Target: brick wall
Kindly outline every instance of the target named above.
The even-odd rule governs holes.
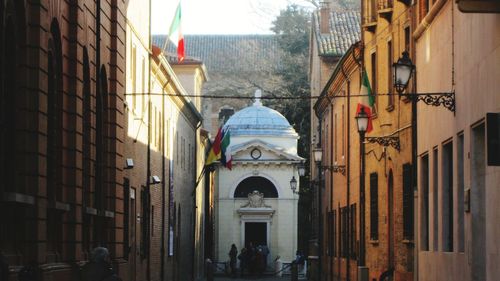
[[[91,247],[102,245],[109,247],[112,256],[117,263],[123,263],[123,221],[122,165],[124,50],[124,19],[125,1],[114,0],[102,1],[99,13],[95,1],[53,1],[36,2],[8,1],[0,10],[2,18],[11,18],[11,26],[2,21],[1,32],[2,72],[2,110],[9,108],[10,116],[2,116],[2,123],[11,125],[8,130],[2,130],[2,158],[1,172],[2,178],[12,178],[0,187],[0,234],[0,250],[15,273],[22,265],[34,262],[43,270],[42,280],[78,280],[78,262],[87,260]],[[98,104],[108,105],[98,113]],[[84,138],[84,129],[88,130],[90,138]],[[11,51],[17,53],[14,58],[4,60],[12,55]],[[95,28],[100,17],[100,29]],[[10,70],[15,74],[5,75]],[[103,127],[97,124],[100,119]],[[10,166],[7,159],[13,161]]]

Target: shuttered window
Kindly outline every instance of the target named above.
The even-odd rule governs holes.
[[[403,235],[404,239],[409,240],[413,240],[414,235],[413,234],[413,211],[414,213],[413,204],[413,199],[412,176],[412,168],[411,164],[403,164],[403,224],[404,222]]]
[[[357,238],[356,229],[356,204],[352,204],[350,207],[350,234],[349,236],[351,237],[350,242],[350,256],[352,259],[356,259],[357,255],[356,246],[357,241],[356,236]]]
[[[378,221],[379,217],[378,210],[378,174],[376,173],[371,173],[370,176],[370,239],[373,240],[378,240]]]

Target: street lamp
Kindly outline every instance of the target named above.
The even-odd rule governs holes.
[[[313,152],[315,160],[318,164],[321,169],[323,169],[331,171],[337,173],[345,174],[345,165],[321,165],[322,159],[323,150],[319,147],[318,147],[314,149],[313,148]]]
[[[403,51],[401,59],[400,57],[397,62],[393,64],[393,86],[400,96],[405,96],[411,100],[414,103],[421,101],[429,105],[436,106],[442,105],[450,111],[455,112],[455,97],[454,92],[421,93],[404,93],[408,85],[410,79],[416,68],[412,62],[407,51]]]
[[[359,255],[358,264],[358,280],[368,280],[368,269],[365,264],[365,145],[364,143],[365,135],[368,125],[369,117],[362,106],[361,109],[355,117],[357,125],[358,132],[360,136],[360,156],[361,156],[359,193],[360,197],[360,225],[359,229],[360,235]]]
[[[298,193],[297,191],[296,193],[297,185],[297,181],[295,177],[293,176],[291,180],[290,181],[290,185],[291,189],[294,194]]]
[[[403,51],[401,59],[400,57],[397,62],[393,64],[394,82],[394,87],[399,94],[401,95],[407,87],[410,78],[415,68],[411,60],[407,51]]]

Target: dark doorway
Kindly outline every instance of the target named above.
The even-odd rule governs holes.
[[[267,223],[262,223],[248,222],[246,223],[245,224],[245,246],[248,246],[251,241],[253,245],[253,246],[262,245],[267,245]]]

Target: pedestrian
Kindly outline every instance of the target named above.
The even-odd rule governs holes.
[[[247,248],[246,254],[247,258],[247,266],[249,270],[250,275],[254,275],[255,271],[255,254],[256,250],[252,242],[250,242]]]
[[[237,274],[236,270],[237,256],[237,252],[238,254],[237,248],[234,243],[233,245],[232,243],[230,251],[228,254],[230,258],[230,263],[231,275],[234,279],[235,278]]]
[[[264,256],[262,252],[262,249],[258,247],[256,252],[255,255],[254,267],[255,267],[254,271],[256,272],[259,277],[263,275],[262,274],[264,270]]]
[[[248,257],[247,250],[246,248],[242,248],[240,254],[239,253],[238,258],[240,261],[240,276],[242,277],[244,276],[244,272],[248,265]]]
[[[110,257],[108,249],[103,247],[97,247],[92,250],[91,254],[91,258],[89,262],[83,266],[83,281],[123,281],[114,271],[111,265],[110,261]]]
[[[261,245],[262,252],[264,256],[264,261],[265,265],[264,266],[264,271],[267,267],[268,261],[268,257],[270,252],[268,246],[266,245]]]

